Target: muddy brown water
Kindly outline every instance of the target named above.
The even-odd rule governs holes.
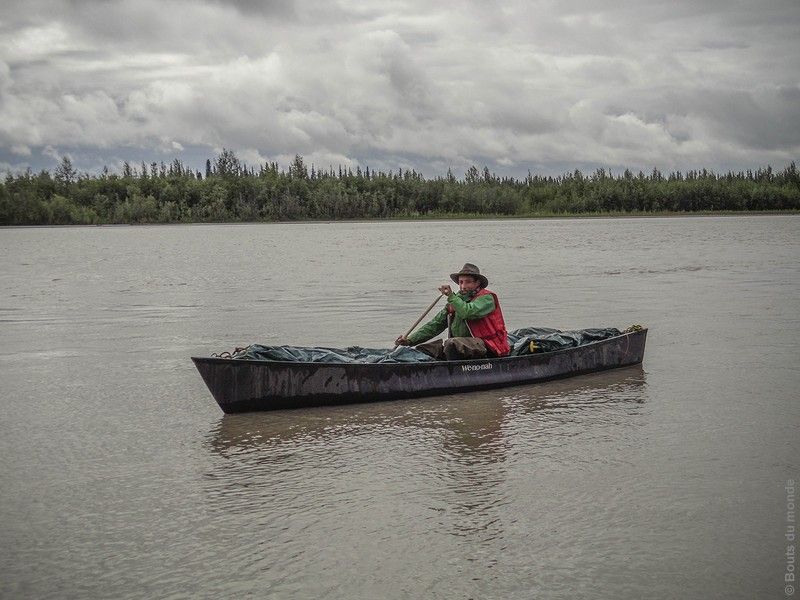
[[[214,597],[327,598],[783,598],[786,567],[787,481],[800,479],[798,340],[800,336],[800,217],[794,216],[731,217],[0,229],[3,266],[0,277],[0,598],[143,598]],[[225,416],[215,404],[188,358],[252,343],[388,347],[432,301],[439,285],[465,262],[478,263],[500,298],[510,328],[536,325],[565,328],[643,324],[650,328],[643,366],[535,385],[406,401]]]

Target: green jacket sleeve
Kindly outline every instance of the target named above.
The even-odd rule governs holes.
[[[455,310],[456,316],[464,320],[476,319],[487,316],[495,309],[494,297],[490,294],[485,294],[474,299],[470,302],[466,302],[458,293],[453,293],[448,296],[448,302]]]
[[[415,332],[408,336],[408,339],[411,345],[415,345],[427,341],[444,331],[447,327],[447,316],[446,309],[443,309],[427,323]]]

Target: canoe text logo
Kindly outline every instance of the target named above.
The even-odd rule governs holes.
[[[494,368],[492,363],[485,363],[478,365],[462,365],[462,370],[465,372],[486,370]]]

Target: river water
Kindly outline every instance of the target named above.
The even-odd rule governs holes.
[[[787,570],[787,482],[800,480],[798,340],[800,336],[800,217],[796,216],[721,217],[1,229],[0,291],[0,595],[4,598],[499,598],[782,598]],[[650,328],[643,366],[535,385],[417,400],[227,416],[220,411],[188,358],[252,343],[388,347],[436,296],[435,288],[466,261],[478,264],[499,294],[510,329],[533,325],[563,328],[645,325]]]

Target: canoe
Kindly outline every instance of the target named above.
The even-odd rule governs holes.
[[[584,345],[551,352],[496,358],[415,363],[345,363],[289,362],[220,358],[192,357],[193,362],[221,409],[226,413],[235,413],[409,398],[502,387],[568,377],[642,363],[648,329],[644,328]]]

